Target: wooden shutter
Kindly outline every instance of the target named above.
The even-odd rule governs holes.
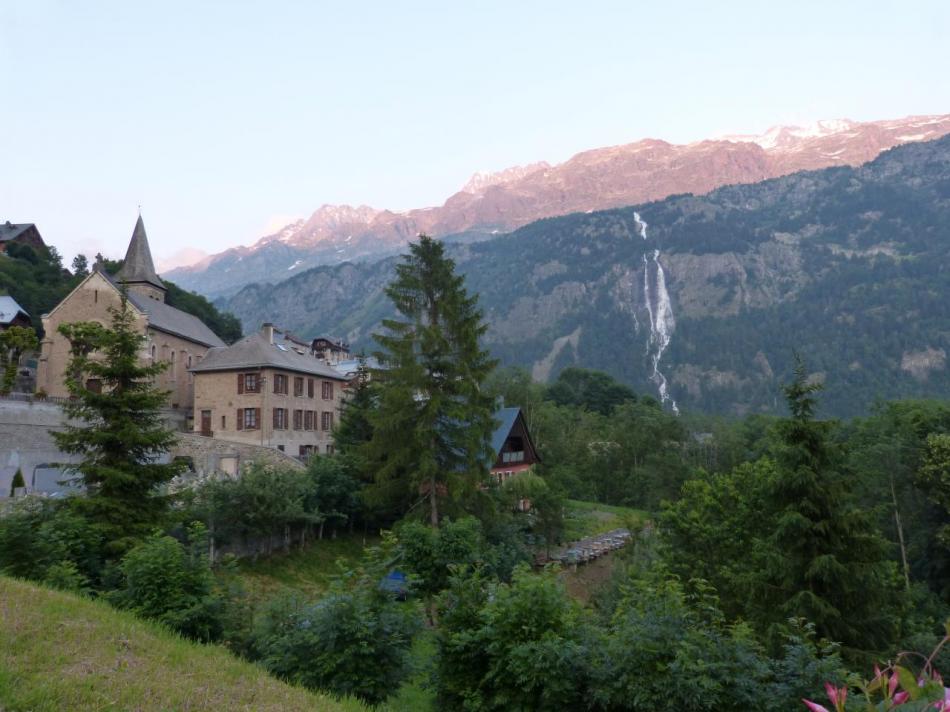
[[[255,422],[256,426],[255,429],[262,429],[261,416],[261,408],[255,408]]]
[[[308,397],[313,399],[314,395],[314,378],[308,378]]]
[[[237,376],[237,394],[244,394],[244,374],[239,373]]]
[[[243,409],[237,409],[237,421],[236,419],[237,424],[236,429],[239,430],[243,430],[244,424],[243,415],[244,417]]]

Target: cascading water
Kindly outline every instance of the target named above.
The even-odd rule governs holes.
[[[671,302],[666,286],[664,270],[659,260],[660,250],[654,248],[651,261],[644,253],[644,278],[643,295],[650,322],[650,334],[647,346],[647,352],[651,360],[653,371],[650,378],[657,386],[661,402],[669,402],[674,412],[678,414],[679,410],[675,401],[670,394],[666,378],[659,368],[663,354],[670,342],[675,323]],[[638,225],[641,237],[646,241],[648,225],[636,211],[633,216]]]

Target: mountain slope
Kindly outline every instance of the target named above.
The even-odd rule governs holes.
[[[642,203],[681,193],[702,194],[724,185],[755,182],[805,169],[862,164],[886,149],[902,143],[934,139],[950,132],[950,115],[909,117],[904,119],[861,123],[846,120],[824,121],[808,127],[778,126],[759,136],[731,136],[679,146],[655,139],[583,152],[556,166],[541,163],[515,167],[493,174],[478,174],[441,206],[399,213],[367,207],[323,206],[307,220],[298,221],[248,247],[235,248],[167,274],[170,278],[186,287],[210,295],[231,294],[242,285],[263,280],[276,283],[310,267],[392,254],[421,232],[440,237],[466,232],[483,237],[513,229],[541,218]]]
[[[950,395],[950,268],[950,138],[892,148],[867,165],[803,172],[751,185],[729,186],[703,196],[676,196],[637,207],[544,219],[496,240],[450,246],[471,290],[478,291],[490,326],[486,341],[504,363],[525,365],[543,380],[571,363],[606,370],[641,391],[660,395],[661,378],[666,380],[671,404],[711,411],[741,413],[776,409],[780,383],[788,379],[795,349],[802,352],[817,375],[827,380],[827,412],[843,415],[864,411],[876,397]],[[348,336],[355,345],[370,346],[370,334],[390,308],[381,290],[392,276],[393,258],[376,263],[317,268],[277,285],[251,285],[223,303],[249,326],[271,319],[302,333],[330,332]],[[661,347],[659,315],[665,313],[668,342]]]
[[[94,709],[159,710],[306,710],[327,711],[362,710],[366,707],[356,702],[341,701],[282,683],[251,663],[239,660],[223,647],[191,643],[155,624],[142,621],[129,613],[117,611],[105,604],[0,576],[0,710],[90,710]]]

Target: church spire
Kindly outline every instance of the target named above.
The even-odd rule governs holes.
[[[165,288],[155,270],[142,217],[139,215],[128,247],[123,266],[116,276],[125,283],[146,282],[160,288]]]
[[[123,266],[116,275],[117,279],[130,287],[139,285],[150,293],[155,289],[161,290],[162,295],[166,288],[156,273],[141,215],[139,214],[125,258]]]

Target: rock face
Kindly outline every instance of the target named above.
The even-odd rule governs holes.
[[[776,411],[782,407],[780,385],[789,380],[797,350],[826,385],[825,412],[840,415],[860,414],[878,397],[950,397],[950,269],[950,136],[939,140],[896,147],[864,165],[803,172],[754,184],[723,187],[703,196],[681,195],[638,206],[538,220],[509,234],[474,243],[451,243],[448,248],[472,292],[477,292],[489,327],[485,342],[503,363],[528,368],[540,379],[552,378],[568,364],[605,370],[641,392],[660,397],[655,365],[665,377],[670,399],[684,409],[737,413]],[[373,347],[371,335],[392,309],[382,290],[393,275],[396,257],[376,261],[314,268],[276,285],[253,284],[218,304],[239,315],[247,327],[274,320],[303,335],[330,332],[346,336],[356,349]],[[667,348],[657,357],[658,265],[663,269],[670,313]]]
[[[583,152],[555,167],[543,162],[490,174],[477,173],[440,207],[423,208],[401,213],[362,207],[324,205],[309,218],[292,224],[248,247],[237,247],[168,273],[168,277],[178,284],[211,296],[229,293],[246,284],[259,281],[280,282],[310,267],[395,253],[420,232],[440,237],[460,234],[475,239],[518,228],[541,218],[639,204],[683,193],[703,194],[723,185],[752,183],[802,170],[838,166],[856,166],[875,158],[881,151],[903,143],[930,140],[950,133],[950,114],[861,123],[845,120],[822,121],[808,127],[778,126],[759,136],[730,136],[680,146],[655,139]]]

